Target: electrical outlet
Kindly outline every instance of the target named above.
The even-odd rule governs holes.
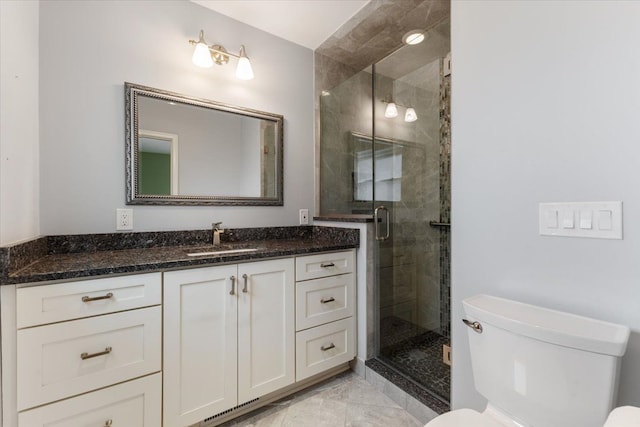
[[[116,209],[116,230],[133,230],[133,209]]]
[[[300,209],[299,212],[299,224],[301,225],[305,225],[309,224],[308,209]]]

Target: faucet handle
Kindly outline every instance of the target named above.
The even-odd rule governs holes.
[[[215,229],[219,230],[220,228],[221,223],[222,225],[222,221],[218,222],[216,222],[212,223],[212,227]]]

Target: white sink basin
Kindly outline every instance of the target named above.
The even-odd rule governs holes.
[[[244,249],[223,250],[215,251],[199,252],[187,253],[187,256],[213,256],[229,254],[245,253],[250,252],[254,252],[258,249],[252,248],[246,248]]]

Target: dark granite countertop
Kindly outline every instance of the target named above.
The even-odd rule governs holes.
[[[206,230],[180,232],[128,233],[94,235],[52,236],[42,238],[10,248],[1,248],[0,259],[3,265],[2,284],[15,284],[92,277],[114,274],[150,272],[289,256],[329,251],[343,250],[358,247],[359,239],[357,230],[318,226],[229,230],[219,247],[214,247],[208,243],[212,231]],[[257,249],[252,252],[197,256],[188,256],[187,253],[232,250],[248,248]]]
[[[369,214],[325,214],[327,215],[313,216],[314,221],[339,222],[367,223],[374,222],[373,215]]]

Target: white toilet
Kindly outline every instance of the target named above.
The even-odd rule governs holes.
[[[625,351],[630,332],[628,327],[486,295],[480,295],[463,300],[467,325],[475,387],[489,402],[482,413],[469,409],[459,409],[442,415],[429,422],[427,427],[602,427],[615,403],[620,360]],[[624,423],[614,427],[627,427]]]

